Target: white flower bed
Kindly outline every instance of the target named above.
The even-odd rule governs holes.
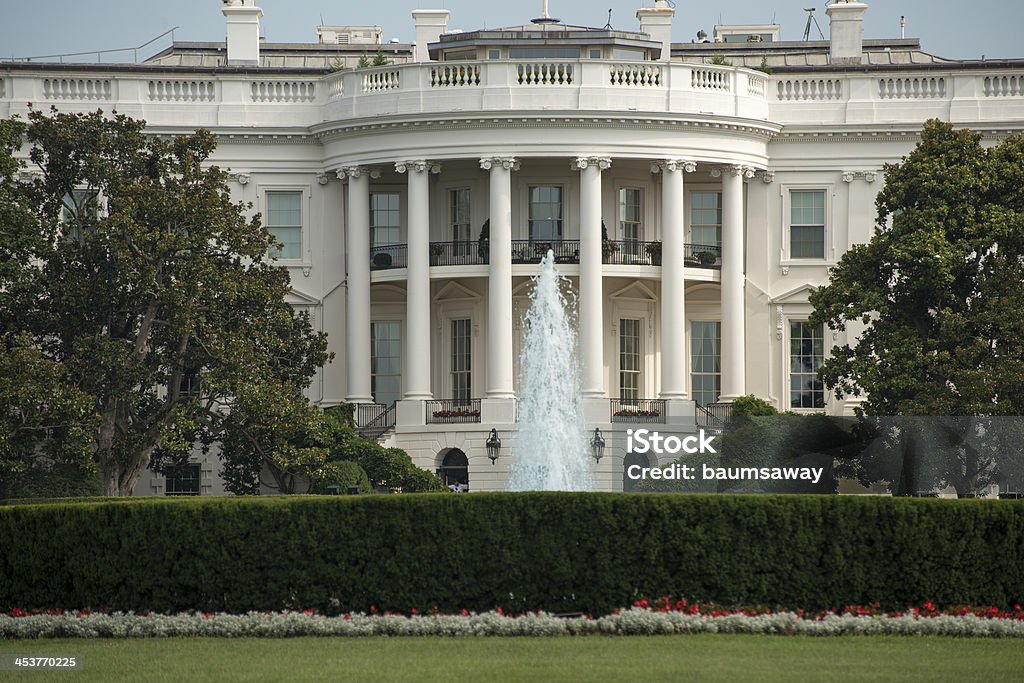
[[[577,635],[652,635],[702,633],[739,633],[818,636],[877,635],[985,637],[1024,637],[1024,621],[1018,619],[944,615],[877,615],[827,614],[821,617],[806,617],[790,612],[756,615],[732,614],[721,616],[657,611],[636,607],[599,618],[562,618],[543,613],[511,617],[495,612],[459,616],[437,615],[358,615],[330,617],[301,612],[268,613],[252,612],[243,615],[217,614],[138,615],[127,613],[99,614],[46,614],[19,616],[0,615],[0,639],[71,638],[219,637],[380,636],[522,636],[543,637]]]

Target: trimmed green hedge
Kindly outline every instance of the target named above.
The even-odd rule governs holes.
[[[317,608],[327,612],[383,610],[526,610],[608,612],[645,596],[679,595],[726,604],[819,609],[878,600],[892,610],[930,600],[941,606],[968,604],[1005,607],[1024,600],[1024,501],[962,501],[824,496],[698,496],[534,493],[504,494],[295,497],[168,500],[164,499],[0,507],[0,609],[82,608],[170,612],[186,610],[229,611]]]

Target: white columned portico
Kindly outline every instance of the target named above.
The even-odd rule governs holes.
[[[602,256],[603,250],[601,229],[602,215],[602,172],[611,167],[612,159],[603,157],[579,157],[573,161],[573,168],[581,172],[580,189],[580,259],[579,337],[582,363],[582,393],[584,398],[595,398],[606,397],[603,342],[603,297]]]
[[[745,337],[744,308],[745,286],[744,261],[744,177],[754,177],[753,169],[741,166],[730,166],[713,172],[722,177],[722,256],[721,279],[721,388],[720,401],[729,402],[746,394],[745,371]]]
[[[379,172],[363,167],[344,167],[336,173],[340,179],[348,179],[347,213],[346,220],[346,250],[347,288],[346,311],[346,361],[348,389],[345,401],[352,403],[372,403],[370,363],[371,349],[369,234],[369,176],[379,177]]]
[[[651,170],[660,170],[663,176],[662,197],[661,353],[661,398],[669,400],[682,400],[688,398],[686,378],[687,364],[685,358],[686,325],[685,314],[685,277],[684,273],[685,249],[684,172],[696,171],[696,164],[690,160],[665,160]]]
[[[512,265],[511,241],[512,237],[511,202],[511,172],[518,169],[518,162],[512,157],[481,158],[480,167],[490,172],[489,215],[489,270],[486,399],[493,400],[514,400],[513,363]],[[509,411],[508,419],[512,420],[514,413]],[[491,412],[484,408],[485,413]]]
[[[433,399],[430,380],[430,309],[431,303],[429,247],[429,174],[440,172],[440,166],[424,160],[415,160],[395,163],[396,172],[408,174],[407,304],[405,340],[405,384],[404,399],[412,402]]]

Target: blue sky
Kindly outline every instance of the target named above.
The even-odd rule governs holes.
[[[136,46],[177,25],[177,40],[224,40],[224,23],[220,0],[0,0],[0,57],[25,56]],[[907,16],[907,37],[921,37],[925,50],[941,56],[964,59],[1024,57],[1024,3],[1019,0],[976,0],[967,3],[950,0],[870,0],[865,32],[867,38],[898,38],[900,15]],[[541,0],[513,2],[390,0],[384,3],[349,0],[257,0],[265,13],[262,26],[265,37],[271,42],[313,42],[321,14],[326,24],[383,25],[386,40],[412,41],[411,9],[443,7],[453,12],[451,28],[471,29],[521,23],[540,14]],[[692,40],[700,28],[710,33],[715,23],[767,23],[773,19],[782,24],[782,39],[801,39],[806,19],[805,7],[816,6],[818,20],[827,37],[829,31],[823,0],[721,0],[717,2],[678,0],[673,39],[680,42]],[[614,28],[635,29],[635,11],[640,5],[652,5],[654,0],[551,0],[551,14],[569,23],[604,26],[609,8],[613,9]]]

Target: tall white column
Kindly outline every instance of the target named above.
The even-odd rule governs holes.
[[[722,177],[722,257],[721,280],[721,401],[729,402],[746,394],[745,376],[744,271],[744,196],[743,177],[753,177],[753,169],[739,166],[732,166],[714,173]]]
[[[668,160],[658,165],[663,175],[662,198],[661,354],[661,388],[660,397],[664,399],[684,399],[688,397],[686,378],[685,342],[686,338],[684,262],[685,253],[684,172],[692,172],[697,168],[695,163],[683,160]]]
[[[599,157],[579,157],[573,163],[573,168],[581,171],[580,220],[580,267],[579,336],[582,355],[582,392],[584,397],[606,397],[604,370],[603,333],[603,295],[602,256],[603,250],[601,229],[602,213],[602,171],[611,167],[611,159]]]
[[[429,263],[429,174],[440,172],[440,166],[421,160],[395,163],[396,172],[408,174],[407,304],[405,349],[405,385],[404,400],[429,400],[433,398],[430,379],[431,348],[430,343],[430,309],[431,305]]]
[[[371,171],[363,167],[346,167],[337,172],[340,179],[348,178],[348,193],[346,227],[347,300],[346,305],[346,356],[348,387],[346,401],[352,403],[372,403],[370,365],[371,349],[370,326],[370,304],[369,221],[370,217],[369,198],[369,179]]]
[[[511,171],[518,169],[518,162],[511,157],[481,158],[481,168],[490,172],[489,216],[489,263],[490,267],[488,305],[487,397],[493,399],[514,399],[513,367],[512,266],[511,242],[512,234],[511,207]]]

